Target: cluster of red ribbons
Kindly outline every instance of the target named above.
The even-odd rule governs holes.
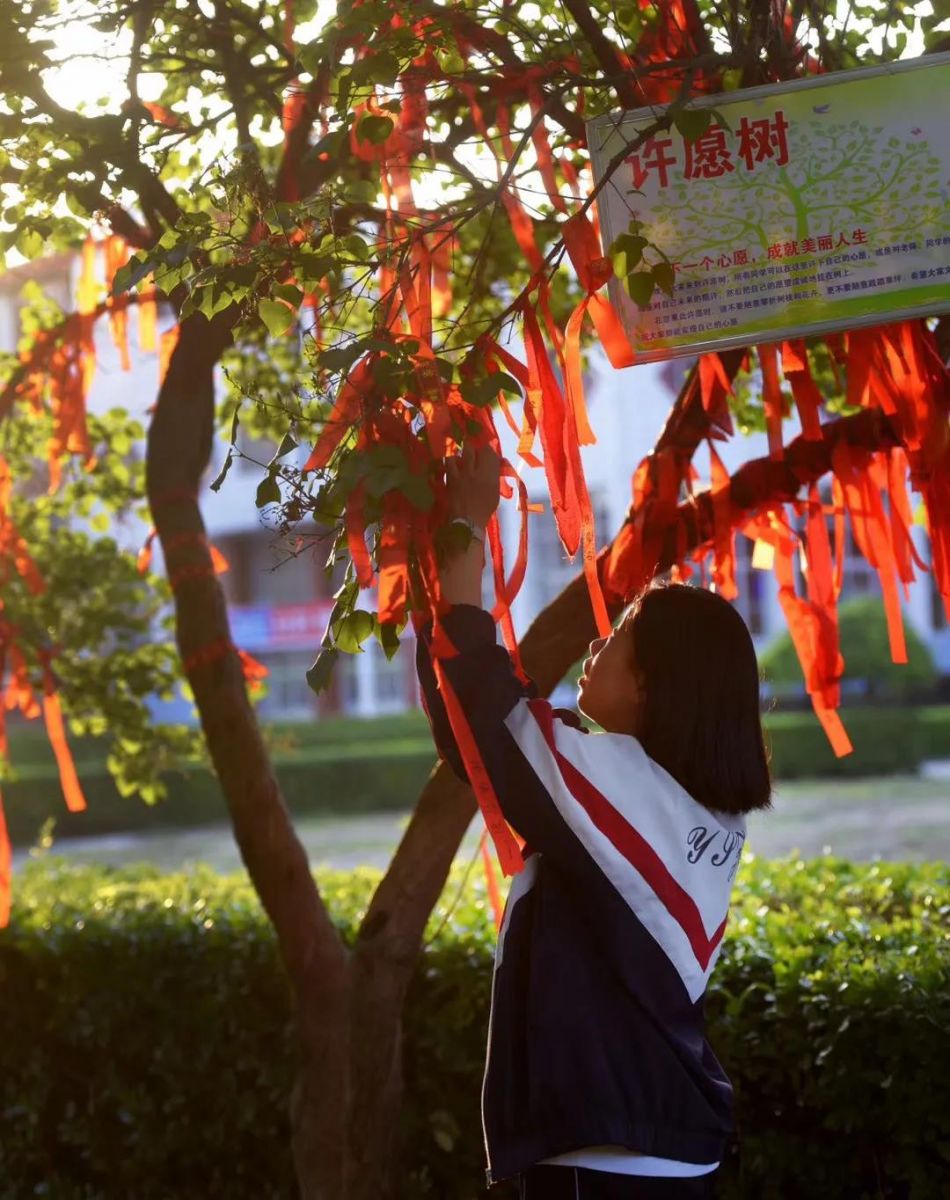
[[[911,515],[906,489],[907,473],[925,502],[936,581],[943,597],[950,596],[950,519],[948,515],[947,376],[920,321],[829,339],[849,402],[882,409],[892,421],[900,446],[837,446],[831,465],[832,495],[823,498],[815,480],[802,478],[803,493],[789,507],[766,495],[753,511],[735,501],[731,480],[712,442],[731,436],[730,378],[717,354],[702,356],[697,375],[704,435],[645,461],[634,474],[630,518],[600,563],[580,448],[594,441],[584,398],[580,343],[587,318],[613,366],[635,361],[628,340],[603,290],[613,271],[600,243],[596,222],[564,196],[580,197],[589,180],[582,183],[570,145],[558,155],[550,141],[541,89],[547,71],[578,68],[566,61],[549,67],[505,65],[484,85],[454,80],[465,92],[474,128],[494,160],[501,203],[531,278],[515,304],[523,339],[524,359],[488,334],[478,344],[480,367],[516,378],[525,396],[518,420],[499,390],[498,407],[518,439],[518,455],[526,466],[543,469],[560,538],[569,556],[579,551],[599,631],[610,629],[609,608],[634,595],[661,567],[687,578],[696,563],[725,597],[736,597],[735,542],[737,533],[757,542],[757,562],[769,559],[814,707],[838,754],[851,748],[836,711],[842,670],[837,615],[847,522],[858,547],[879,574],[895,660],[904,655],[899,596],[920,564],[910,535]],[[409,169],[426,135],[426,85],[442,79],[433,53],[418,56],[401,78],[398,113],[391,97],[370,97],[352,124],[351,149],[358,158],[377,167],[386,208],[386,249],[402,249],[401,267],[382,266],[379,279],[385,329],[394,339],[411,338],[417,347],[415,383],[395,400],[376,386],[372,353],[349,370],[305,470],[326,470],[348,431],[355,427],[360,454],[382,445],[398,447],[413,472],[433,480],[431,464],[456,450],[450,427],[478,421],[477,442],[499,443],[490,412],[471,406],[430,367],[435,354],[433,322],[449,309],[451,228],[423,228]],[[400,622],[409,592],[409,563],[417,563],[434,629],[434,662],[448,712],[483,814],[506,874],[520,869],[519,842],[505,823],[465,719],[438,662],[455,652],[438,619],[443,609],[432,539],[442,516],[439,499],[428,515],[413,507],[399,492],[385,493],[376,562],[366,544],[365,494],[361,483],[350,493],[344,521],[360,586],[379,585],[379,621]],[[552,315],[546,261],[536,240],[536,226],[506,168],[516,155],[509,104],[527,102],[538,173],[581,289],[582,297],[562,330]],[[823,441],[822,399],[802,340],[757,347],[770,459],[781,462],[788,388],[806,440]],[[494,614],[520,671],[509,607],[525,572],[528,504],[518,472],[506,462],[502,496],[517,482],[522,525],[517,562],[507,580],[496,522],[488,529],[498,596]],[[676,58],[703,49],[703,31],[694,4],[670,0],[646,34],[637,58]],[[693,451],[703,439],[709,443],[712,537],[698,546],[690,544],[680,502],[694,487]],[[503,53],[503,38],[458,14],[437,32],[463,55]],[[649,99],[662,103],[680,83],[657,73],[641,80]],[[389,117],[393,129],[381,143],[360,136],[361,117]],[[796,558],[806,564],[803,594],[794,569]]]
[[[28,719],[43,716],[58,768],[65,801],[70,811],[82,811],[86,805],[66,739],[61,711],[51,664],[51,652],[45,647],[38,651],[43,673],[42,697],[38,700],[31,678],[26,657],[19,643],[20,630],[5,614],[3,595],[7,581],[18,575],[32,595],[45,592],[46,583],[12,517],[11,508],[12,479],[8,464],[0,456],[0,758],[6,757],[8,747],[4,714],[16,708]],[[9,921],[12,854],[0,795],[0,927]]]
[[[731,435],[730,376],[717,354],[701,356],[693,384],[699,401],[691,429],[637,466],[629,518],[605,555],[598,556],[592,510],[580,449],[594,440],[584,395],[580,342],[587,319],[614,367],[630,365],[635,356],[603,289],[612,272],[594,218],[579,203],[592,186],[581,137],[552,143],[544,85],[552,73],[578,72],[574,57],[542,65],[520,63],[503,34],[448,6],[410,26],[424,47],[401,72],[396,88],[367,97],[351,124],[350,150],[378,179],[385,206],[380,242],[378,333],[412,361],[411,381],[395,397],[381,384],[379,343],[347,372],[304,471],[331,471],[352,430],[359,455],[387,454],[437,494],[426,512],[395,487],[381,494],[375,552],[367,544],[370,506],[365,481],[354,484],[343,521],[359,585],[378,588],[378,620],[398,627],[411,607],[415,625],[432,616],[435,669],[457,740],[502,868],[509,874],[521,869],[520,839],[507,826],[462,710],[440,664],[456,652],[440,620],[446,608],[439,585],[434,536],[446,516],[436,464],[456,451],[459,427],[473,443],[500,446],[491,410],[470,404],[437,370],[438,323],[452,308],[452,264],[457,230],[421,211],[413,187],[412,165],[427,146],[430,88],[447,85],[465,94],[473,127],[495,163],[499,199],[530,277],[515,306],[523,337],[524,359],[491,335],[482,336],[469,367],[513,375],[525,395],[519,421],[498,391],[499,410],[517,436],[523,465],[543,470],[559,535],[568,555],[580,553],[598,630],[607,633],[611,608],[631,597],[661,569],[686,578],[697,565],[725,597],[736,596],[736,534],[755,540],[757,562],[771,566],[814,707],[838,753],[850,748],[836,711],[842,668],[837,619],[847,530],[880,578],[893,656],[905,656],[899,598],[922,564],[913,545],[907,479],[922,498],[936,586],[950,608],[950,459],[948,374],[922,321],[826,338],[848,403],[884,414],[892,435],[887,446],[838,440],[830,464],[831,492],[823,494],[814,475],[795,476],[783,496],[739,497],[713,443]],[[822,400],[802,341],[757,348],[771,464],[786,462],[782,423],[790,392],[806,442],[823,443]],[[52,384],[56,429],[53,451],[83,453],[84,404],[94,362],[90,325],[97,307],[88,246],[76,322],[59,358],[48,355],[41,365]],[[518,156],[513,106],[527,105],[537,173],[582,292],[563,330],[553,316],[547,258],[509,166]],[[699,11],[691,0],[639,0],[641,10],[656,10],[637,47],[636,62],[660,65],[708,50]],[[487,529],[497,596],[493,615],[523,676],[510,609],[526,572],[529,503],[519,472],[505,461],[501,496],[519,504],[521,531],[515,564],[507,574],[496,516]],[[301,134],[314,114],[326,134],[329,103],[328,77],[319,73],[307,90],[292,82],[284,106],[285,154],[277,186],[280,199],[300,197]],[[690,532],[696,478],[693,453],[703,440],[709,442],[711,528],[698,545]],[[435,49],[501,64],[478,83],[447,74]],[[682,80],[659,69],[637,80],[645,102],[664,103],[678,95]],[[155,344],[154,310],[140,304],[140,342]],[[109,313],[113,335],[124,356],[126,316],[116,308]],[[355,36],[345,44],[360,61],[380,51]],[[107,251],[110,273],[125,261],[125,248],[112,240]],[[199,652],[203,660],[234,650],[223,642]],[[293,11],[288,3],[284,42],[293,51]],[[198,576],[182,567],[174,586],[187,586]],[[170,334],[160,346],[166,363],[175,342]],[[694,78],[694,89],[711,90],[715,80]],[[498,913],[497,887],[489,874],[491,902]],[[795,570],[796,558],[804,564],[804,589]],[[616,50],[620,70],[634,61]],[[785,38],[792,47],[795,33],[786,20]]]
[[[848,753],[852,747],[837,713],[843,664],[839,643],[837,606],[842,586],[848,529],[857,549],[878,574],[894,662],[907,662],[900,600],[918,571],[932,570],[937,590],[950,614],[950,433],[950,377],[926,324],[918,320],[828,337],[840,389],[857,409],[876,409],[888,419],[888,444],[837,438],[827,466],[828,488],[824,495],[808,461],[781,486],[788,496],[738,497],[713,443],[732,432],[724,400],[730,387],[717,354],[702,357],[698,371],[705,413],[710,421],[710,503],[714,536],[687,550],[687,522],[694,514],[680,502],[683,488],[691,488],[691,464],[672,455],[645,460],[634,475],[634,503],[629,521],[611,547],[604,566],[604,588],[612,599],[628,598],[660,571],[671,569],[688,577],[690,560],[708,568],[712,583],[728,599],[737,597],[735,553],[736,531],[756,542],[753,564],[774,569],[782,606],[815,710],[837,754]],[[785,462],[781,420],[785,405],[778,362],[797,408],[804,442],[823,443],[828,426],[821,425],[822,399],[801,341],[758,347],[770,460]],[[913,515],[907,484],[919,492],[931,549],[931,565],[922,561],[912,538]],[[804,587],[800,590],[794,563],[801,562]],[[678,549],[670,562],[671,538]]]
[[[95,322],[106,313],[123,370],[131,369],[128,339],[129,296],[111,297],[114,274],[129,261],[129,249],[123,239],[111,235],[99,247],[90,236],[81,252],[75,311],[58,326],[41,332],[21,355],[15,386],[9,386],[0,397],[0,419],[6,414],[17,395],[29,401],[32,413],[40,413],[48,403],[54,427],[48,446],[49,494],[54,494],[61,486],[64,457],[79,454],[88,471],[96,466],[86,420],[86,401],[96,373]],[[83,811],[86,803],[69,748],[52,663],[53,649],[32,647],[42,669],[42,691],[38,700],[31,678],[28,649],[17,626],[4,614],[3,584],[18,575],[33,594],[44,592],[46,584],[11,516],[12,479],[8,464],[0,457],[0,759],[8,753],[4,713],[17,708],[27,719],[43,717],[57,764],[64,799],[69,811]],[[150,278],[141,282],[136,299],[139,351],[159,353],[159,382],[163,381],[179,332],[175,325],[158,337],[155,290]],[[11,848],[0,795],[0,927],[8,923],[10,907]],[[215,646],[210,657],[232,652],[238,654],[244,675],[253,689],[267,670],[249,655],[229,644],[223,648]],[[170,579],[175,588],[209,572],[184,567]],[[152,529],[138,557],[138,570],[144,574],[151,564]],[[225,557],[211,545],[211,574],[227,570]],[[95,267],[101,256],[105,278],[98,280]]]

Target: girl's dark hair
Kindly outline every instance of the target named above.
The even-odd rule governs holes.
[[[622,626],[630,633],[633,665],[641,677],[645,696],[638,737],[647,754],[667,771],[695,800],[709,809],[737,813],[770,807],[771,784],[760,716],[758,664],[750,634],[739,613],[723,597],[699,587],[677,584],[651,585],[632,602]]]

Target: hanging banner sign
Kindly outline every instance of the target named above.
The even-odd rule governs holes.
[[[627,232],[626,271],[643,271],[664,260],[649,247],[638,264],[639,236],[658,246],[672,266],[672,295],[657,288],[641,310],[618,277],[610,280],[611,298],[642,362],[755,343],[774,341],[950,311],[950,52],[880,67],[837,73],[695,100],[688,112],[716,109],[711,125],[690,143],[673,126],[632,149],[638,135],[664,114],[662,108],[604,115],[587,124],[596,183],[612,172],[597,199],[605,248]]]

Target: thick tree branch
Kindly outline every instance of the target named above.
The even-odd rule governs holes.
[[[212,444],[214,409],[213,367],[231,340],[237,305],[209,321],[198,315],[181,322],[180,334],[148,433],[146,472],[149,502],[175,596],[177,642],[187,678],[192,687],[208,749],[231,815],[236,842],[254,887],[273,926],[293,994],[302,1063],[292,1104],[295,1155],[305,1195],[328,1198],[352,1194],[338,1172],[345,1155],[349,1084],[349,1014],[351,1002],[347,952],[323,902],[280,790],[249,699],[240,661],[232,644],[224,593],[216,577],[198,501],[198,487]]]
[[[471,791],[442,765],[436,767],[422,792],[409,825],[374,896],[364,920],[360,941],[371,940],[380,954],[391,956],[394,961],[411,965],[420,944],[428,917],[442,890],[458,846],[473,815]],[[683,478],[698,445],[709,434],[710,418],[703,405],[698,370],[694,363],[683,385],[648,460],[648,475],[655,493],[662,460],[670,458],[677,478]],[[534,639],[552,636],[547,630],[565,629],[579,618],[587,630],[594,622],[582,576],[579,587],[568,588],[571,614],[559,613],[550,628],[540,615],[520,645],[525,662],[536,664],[529,672],[537,678],[548,651],[534,651]],[[725,375],[732,381],[747,352],[742,349],[726,352],[721,356]],[[580,650],[559,668],[551,688],[580,655]],[[556,609],[567,592],[549,607]],[[533,634],[539,620],[541,634]],[[592,631],[580,648],[594,636]]]
[[[385,942],[385,953],[410,964],[418,950],[427,917],[437,901],[460,842],[476,811],[473,793],[443,764],[437,765],[424,788],[409,825],[365,917],[361,937]],[[795,498],[803,487],[828,473],[835,447],[842,442],[874,449],[899,444],[898,433],[880,410],[865,411],[824,425],[822,442],[811,442],[799,436],[786,447],[783,461],[761,458],[747,463],[733,476],[731,490],[733,527],[770,502],[780,503]],[[543,695],[548,695],[583,653],[597,632],[585,579],[582,572],[537,616],[519,645],[523,664]],[[666,516],[662,526],[645,526],[643,540],[660,548],[654,574],[661,574],[714,538],[712,495],[707,489]],[[680,431],[692,429],[693,385],[687,380],[679,421]],[[621,612],[628,597],[607,596],[608,610],[613,619]],[[630,525],[627,521],[612,545],[597,556],[601,573],[608,555]],[[665,430],[653,454],[664,449]]]

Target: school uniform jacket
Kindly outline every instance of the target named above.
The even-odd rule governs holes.
[[[744,818],[706,810],[648,756],[634,736],[588,733],[570,711],[554,708],[517,677],[488,612],[470,605],[455,605],[442,620],[459,655],[441,661],[470,725],[506,820],[525,840],[525,867],[512,881],[496,949],[482,1106],[489,1184],[499,1182],[550,1156],[589,1146],[615,1145],[651,1155],[702,1164],[719,1161],[733,1126],[732,1087],[704,1037],[703,999],[725,930],[730,893],[744,838]],[[461,778],[467,778],[434,677],[429,648],[431,621],[419,631],[417,665],[425,705],[440,754]]]

